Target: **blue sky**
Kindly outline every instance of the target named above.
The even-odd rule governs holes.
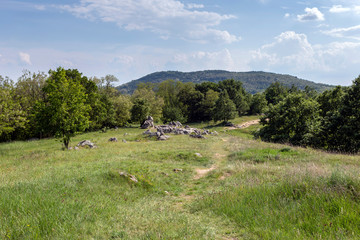
[[[32,71],[47,71],[61,66],[65,68],[78,68],[84,75],[102,77],[110,73],[117,77],[121,84],[153,72],[169,70],[188,71],[215,69],[234,71],[267,71],[293,75],[313,81],[338,85],[349,85],[360,73],[360,2],[356,0],[317,0],[311,1],[265,0],[93,0],[0,0],[0,75],[8,76],[14,80],[21,76],[24,69]]]

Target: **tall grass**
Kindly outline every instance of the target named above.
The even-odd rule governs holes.
[[[305,177],[301,179],[284,179],[280,182],[270,182],[255,186],[239,186],[206,195],[195,203],[193,207],[193,211],[204,210],[208,210],[220,215],[224,215],[236,223],[241,229],[259,239],[357,239],[360,235],[360,183],[336,170],[331,176],[324,178],[317,178]]]

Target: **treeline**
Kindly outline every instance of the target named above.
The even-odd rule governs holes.
[[[140,123],[150,114],[156,122],[167,122],[176,120],[183,122],[210,121],[208,120],[225,121],[249,113],[253,114],[260,113],[266,104],[265,98],[261,95],[249,95],[244,89],[241,82],[232,80],[226,80],[219,83],[204,82],[200,84],[186,83],[170,80],[155,85],[147,84],[140,85],[132,95],[122,95],[111,85],[118,80],[113,76],[109,75],[103,78],[88,78],[75,69],[67,69],[59,68],[55,70],[50,70],[48,75],[44,73],[32,73],[27,71],[15,82],[8,78],[0,77],[0,141],[19,140],[49,137],[61,137],[66,148],[68,147],[71,137],[78,132],[91,131],[118,126],[124,126],[130,123]]]
[[[271,90],[267,88],[266,93],[273,92],[274,98],[267,98],[270,104],[260,121],[264,126],[255,135],[266,141],[285,143],[289,143],[294,145],[307,146],[323,149],[329,151],[352,153],[358,153],[360,149],[360,77],[358,77],[350,87],[337,87],[319,94],[308,89],[304,91],[298,91],[279,85]]]
[[[288,143],[295,145],[308,146],[334,151],[339,151],[355,153],[360,149],[360,77],[356,79],[351,87],[337,87],[319,94],[308,86],[303,91],[293,86],[289,88],[277,82],[273,83],[263,93],[250,94],[246,92],[241,82],[230,79],[218,82],[203,82],[198,84],[169,80],[156,84],[140,84],[132,95],[122,95],[112,85],[118,80],[112,75],[101,78],[83,76],[78,70],[58,68],[57,70],[50,70],[48,74],[25,71],[15,84],[10,78],[0,77],[0,141],[19,140],[49,137],[61,137],[67,149],[71,137],[78,132],[99,130],[100,129],[125,126],[130,123],[141,124],[148,115],[152,116],[155,122],[163,122],[178,121],[182,122],[219,121],[226,122],[238,116],[262,114],[261,122],[264,126],[254,135],[266,141]]]

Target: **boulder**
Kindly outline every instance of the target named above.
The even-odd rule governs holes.
[[[111,142],[118,142],[118,139],[115,137],[113,137],[108,140]]]
[[[83,147],[87,146],[91,148],[96,148],[97,146],[95,144],[88,140],[84,140],[80,142],[76,145],[79,147]]]
[[[154,125],[153,118],[150,116],[148,116],[146,120],[141,124],[141,128],[144,129],[151,128],[149,127],[154,127]]]

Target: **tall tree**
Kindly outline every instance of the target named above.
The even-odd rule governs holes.
[[[342,123],[340,127],[336,137],[341,140],[338,147],[338,150],[352,153],[356,153],[360,151],[360,91],[360,76],[354,80],[352,85],[344,96],[343,106],[340,111],[340,122]]]
[[[5,79],[0,75],[0,140],[10,140],[10,134],[14,132],[16,128],[24,128],[27,121],[25,113],[21,108],[20,104],[14,96],[13,92],[14,88],[13,83],[10,79],[6,78]]]
[[[221,120],[225,122],[236,117],[236,107],[234,103],[231,100],[226,90],[223,90],[220,94],[220,95],[215,105],[213,116],[214,121],[219,121]]]
[[[68,71],[60,67],[55,71],[49,70],[50,76],[47,81],[44,91],[47,95],[46,99],[42,107],[43,108],[41,112],[46,114],[49,118],[47,122],[47,126],[48,130],[54,133],[56,137],[62,138],[65,149],[68,149],[71,137],[72,137],[78,132],[84,131],[85,129],[89,127],[89,112],[91,108],[87,103],[87,96],[85,93],[85,87],[76,79],[81,78],[81,73],[73,71],[71,77],[67,76]]]
[[[219,82],[219,89],[224,91],[225,90],[226,90],[230,99],[232,100],[236,107],[237,112],[239,116],[246,114],[249,109],[249,103],[250,97],[245,90],[242,84],[242,82],[238,81],[233,80],[235,79],[228,79],[223,81]]]

